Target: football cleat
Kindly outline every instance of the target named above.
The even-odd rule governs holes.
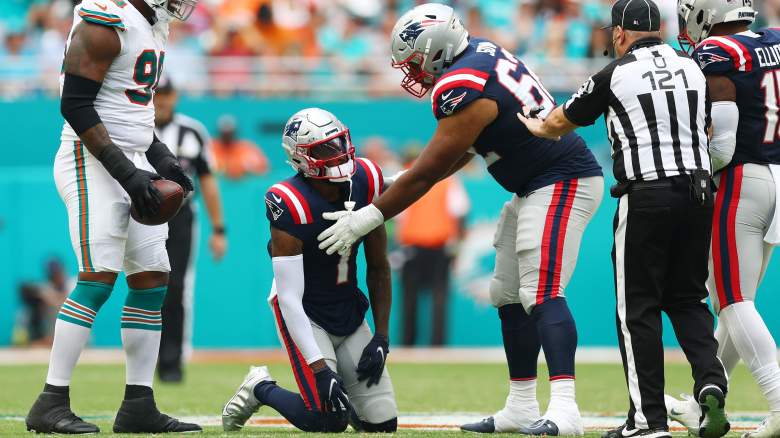
[[[602,435],[602,438],[627,438],[631,437],[638,438],[671,438],[672,436],[668,429],[664,428],[646,429],[631,428],[626,424],[624,424],[619,427],[608,431]]]
[[[541,418],[529,426],[527,427],[521,427],[519,430],[520,433],[525,435],[540,436],[556,436],[560,435],[558,426],[553,422],[545,418]]]
[[[727,418],[725,410],[725,396],[722,390],[718,387],[714,385],[706,385],[699,393],[698,400],[701,411],[699,434],[700,438],[719,438],[725,435],[730,429],[730,424]]]
[[[224,431],[237,431],[241,429],[249,418],[262,406],[261,402],[254,396],[254,389],[257,384],[263,382],[275,383],[265,365],[260,367],[251,367],[237,391],[225,405],[222,414],[222,422]]]
[[[73,413],[70,408],[69,397],[67,394],[61,394],[50,392],[42,392],[36,400],[25,419],[27,430],[39,433],[70,434],[95,434],[100,432],[99,428],[95,425],[84,421]]]
[[[679,400],[669,395],[665,395],[665,401],[668,417],[672,420],[677,422],[686,427],[690,435],[699,436],[699,429],[701,414],[701,409],[697,401],[691,395],[685,394],[681,394]]]
[[[780,438],[780,413],[772,413],[769,417],[768,417],[754,430],[743,434],[741,438]]]
[[[495,427],[494,420],[493,416],[482,419],[481,421],[472,423],[465,424],[460,427],[461,431],[467,432],[484,433],[492,433],[496,432]]]
[[[157,408],[153,397],[143,397],[129,400],[123,400],[114,422],[113,429],[113,433],[186,433],[201,432],[202,428],[196,424],[183,422],[162,413]]]

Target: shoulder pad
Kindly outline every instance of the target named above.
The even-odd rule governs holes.
[[[699,65],[705,74],[719,74],[735,71],[742,71],[740,72],[752,71],[753,63],[751,51],[737,39],[732,37],[710,37],[702,41],[696,48],[693,54],[693,58]]]
[[[312,214],[308,202],[296,188],[290,182],[284,181],[273,185],[265,194],[266,214],[270,222],[275,226],[279,226],[279,228],[286,229],[286,226],[312,224],[313,220]]]
[[[125,9],[128,5],[127,0],[84,0],[79,7],[78,14],[81,19],[88,22],[115,28],[124,31],[126,28],[123,19],[125,13]]]
[[[481,96],[490,74],[480,70],[469,68],[456,68],[449,71],[436,82],[431,95],[432,101],[432,110],[437,119],[448,116],[452,114],[462,107]]]
[[[384,183],[383,175],[380,167],[372,161],[366,158],[356,158],[357,165],[365,176],[367,181],[367,190],[368,196],[367,203],[370,204],[375,199],[379,197],[383,191]]]

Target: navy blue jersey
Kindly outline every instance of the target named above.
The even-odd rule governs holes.
[[[304,176],[299,174],[271,186],[265,195],[266,215],[271,225],[303,241],[303,253],[305,286],[303,298],[303,307],[308,317],[317,324],[333,335],[344,336],[351,334],[359,327],[369,306],[367,298],[357,285],[356,258],[358,249],[363,239],[354,244],[350,253],[344,256],[336,254],[328,255],[318,247],[317,236],[335,222],[322,219],[322,213],[344,210],[344,202],[347,198],[347,186],[345,185],[344,199],[332,203],[326,200],[312,187]],[[352,200],[356,202],[355,210],[364,207],[381,194],[384,182],[380,168],[368,159],[356,158],[357,168],[352,180]]]
[[[534,73],[513,55],[489,40],[471,37],[468,47],[438,79],[432,92],[432,104],[435,117],[441,119],[455,113],[469,103],[480,98],[487,98],[497,102],[499,114],[496,120],[483,130],[473,146],[474,151],[485,158],[489,172],[501,186],[508,191],[523,196],[539,188],[567,179],[602,175],[601,168],[581,137],[574,133],[566,135],[558,142],[533,136],[515,115],[525,107],[543,106],[542,116],[548,115],[556,105],[554,98],[548,93]]]
[[[745,163],[766,164],[780,164],[780,125],[778,117],[778,106],[780,98],[780,29],[766,29],[760,33],[746,32],[724,37],[710,37],[701,42],[693,53],[693,57],[699,64],[705,75],[720,75],[728,77],[736,86],[736,102],[739,112],[736,150],[729,166]]]

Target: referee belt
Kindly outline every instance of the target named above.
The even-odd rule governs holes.
[[[643,181],[632,181],[620,182],[614,185],[610,189],[610,195],[614,198],[619,198],[626,194],[629,194],[636,190],[653,190],[657,189],[688,188],[692,185],[692,175],[686,174],[669,177],[666,177],[655,180]]]

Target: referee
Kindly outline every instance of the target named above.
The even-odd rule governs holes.
[[[158,369],[158,376],[162,382],[180,382],[182,378],[183,349],[189,349],[191,340],[192,301],[195,275],[194,266],[199,231],[196,219],[196,206],[190,198],[169,223],[169,235],[167,246],[171,267],[168,289],[162,309],[162,328]],[[224,255],[227,245],[220,198],[216,180],[211,171],[211,161],[208,149],[210,143],[207,131],[201,123],[191,118],[175,112],[177,94],[170,79],[162,76],[154,97],[156,134],[178,158],[183,169],[194,181],[197,177],[211,225],[212,233],[208,244],[215,260],[220,260]]]
[[[556,108],[545,121],[518,115],[534,135],[553,139],[582,126],[591,125],[604,114],[614,162],[613,170],[617,183],[611,190],[612,196],[619,199],[614,225],[613,259],[617,300],[617,329],[630,398],[628,417],[624,425],[605,434],[605,438],[632,437],[669,437],[664,399],[664,365],[661,310],[669,316],[680,344],[693,370],[695,394],[704,414],[700,435],[705,438],[718,438],[730,430],[724,407],[727,382],[723,366],[716,357],[717,343],[713,335],[714,319],[705,303],[713,204],[708,145],[709,104],[705,79],[696,63],[663,42],[660,36],[660,13],[653,0],[618,0],[612,7],[612,40],[618,59],[590,78],[564,106]]]

